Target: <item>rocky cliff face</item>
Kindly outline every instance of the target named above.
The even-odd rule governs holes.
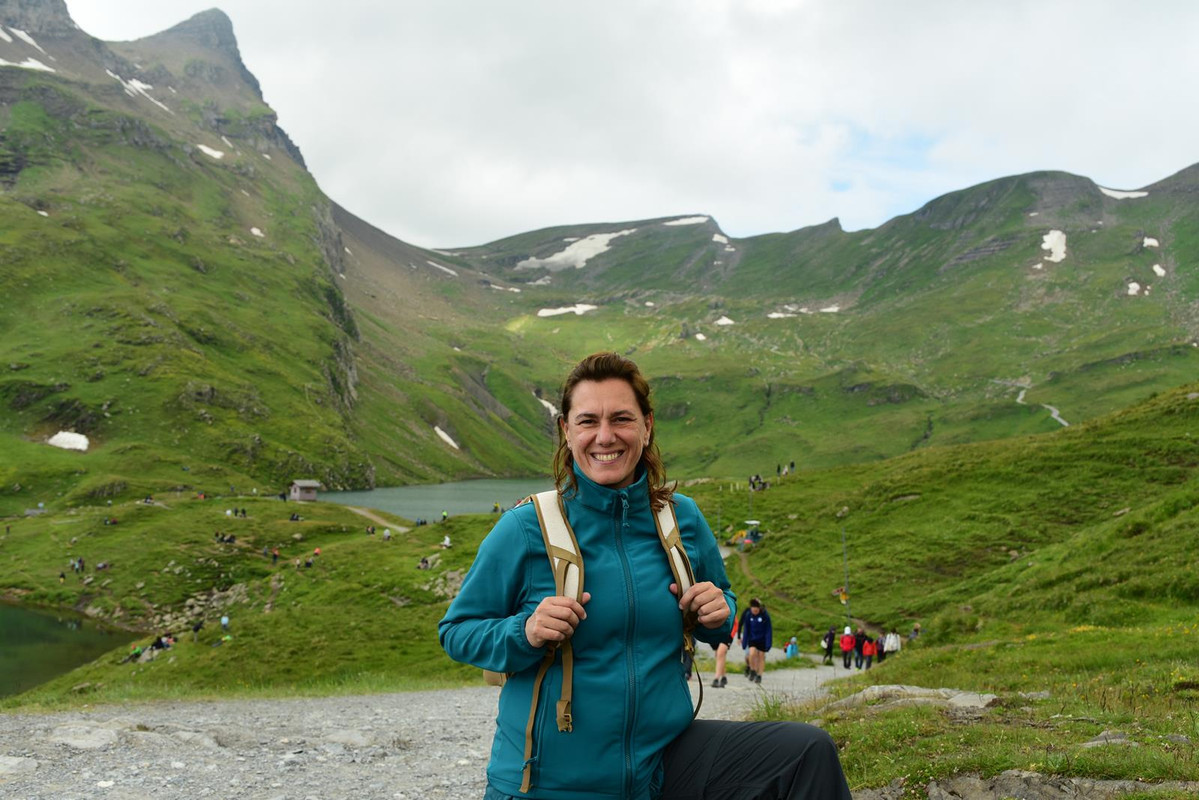
[[[9,28],[14,28],[33,35],[65,36],[73,34],[79,30],[69,14],[64,0],[0,0],[0,23]]]

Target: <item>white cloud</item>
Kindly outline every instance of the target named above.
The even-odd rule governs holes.
[[[468,245],[559,224],[664,218],[702,208],[733,237],[789,230],[839,217],[847,230],[877,226],[894,215],[911,212],[937,195],[1003,176],[1047,169],[1083,174],[1106,186],[1144,187],[1193,163],[1199,106],[1177,101],[1178,81],[1199,71],[1191,32],[1199,28],[1199,5],[1187,0],[1160,0],[1146,25],[1143,10],[1115,0],[1017,0],[983,3],[774,0],[614,0],[600,5],[537,1],[473,4],[466,15],[459,4],[342,0],[335,15],[317,0],[223,0],[244,59],[325,191],[374,224],[417,245]],[[155,34],[213,5],[212,0],[67,0],[82,29],[110,41]],[[1111,97],[1135,97],[1138,107],[1157,109],[1151,147],[1145,147],[1145,120]],[[1028,123],[1039,102],[1052,109],[1053,130]],[[1032,97],[1029,86],[1052,87],[1052,95]],[[1139,54],[1111,67],[1114,53]]]

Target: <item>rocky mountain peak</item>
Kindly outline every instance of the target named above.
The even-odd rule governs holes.
[[[233,56],[240,58],[232,22],[226,14],[219,9],[213,8],[199,13],[157,35],[160,36],[175,36],[188,38],[205,47],[222,51]]]
[[[53,36],[69,35],[77,31],[78,27],[71,18],[64,0],[0,0],[0,23],[7,27],[17,29],[33,35],[41,34]]]
[[[210,51],[218,53],[226,57],[243,79],[261,99],[261,87],[254,75],[246,68],[241,58],[232,22],[226,14],[219,9],[213,8],[196,14],[190,18],[174,26],[143,41],[171,42],[182,39]]]

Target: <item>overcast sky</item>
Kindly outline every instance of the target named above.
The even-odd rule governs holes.
[[[244,61],[326,194],[358,215],[402,239],[424,246],[466,246],[552,225],[710,213],[732,237],[792,230],[838,217],[847,230],[875,227],[944,193],[1008,175],[1038,170],[1065,170],[1117,189],[1138,189],[1199,161],[1199,104],[1193,102],[1199,70],[1199,4],[1190,0],[1007,0],[998,3],[951,0],[610,0],[591,3],[533,0],[66,0],[74,20],[87,32],[106,41],[136,39],[165,29],[215,4],[231,18]]]

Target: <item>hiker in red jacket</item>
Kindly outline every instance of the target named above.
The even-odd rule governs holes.
[[[863,645],[864,669],[870,669],[874,658],[877,653],[877,647],[876,640],[868,636],[864,640]]]
[[[851,628],[847,626],[844,630],[843,634],[840,639],[839,645],[842,653],[844,669],[849,669],[851,666],[853,655],[855,651],[856,640]]]

